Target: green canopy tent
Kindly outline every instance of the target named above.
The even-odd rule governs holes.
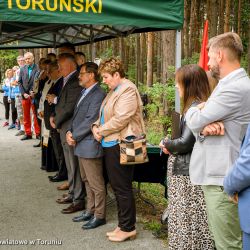
[[[0,49],[27,48],[44,48],[46,47],[55,48],[66,42],[78,45],[85,44],[121,36],[126,36],[132,33],[171,29],[177,30],[182,28],[183,22],[183,0],[153,0],[74,0],[0,0]]]
[[[86,0],[0,0],[0,49],[35,48],[56,48],[65,43],[71,43],[75,45],[80,45],[127,35],[134,33],[162,30],[177,30],[181,29],[183,25],[184,7],[184,0]],[[180,32],[177,32],[176,41],[176,67],[179,67],[181,63],[181,37]],[[176,91],[176,110],[180,111],[180,104],[178,94]]]

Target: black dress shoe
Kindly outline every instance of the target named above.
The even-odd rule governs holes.
[[[63,178],[57,175],[58,176],[55,176],[51,178],[48,179],[52,182],[58,182],[65,181],[65,178]]]
[[[30,135],[25,135],[21,138],[22,142],[23,140],[27,140],[32,139],[32,136]]]
[[[33,147],[40,147],[41,145],[40,141],[38,144],[33,145]]]
[[[21,130],[14,135],[17,136],[25,135],[25,132],[22,130]]]
[[[59,173],[55,174],[54,176],[48,176],[49,179],[53,178],[59,175],[57,174]]]
[[[74,222],[79,222],[92,220],[91,219],[95,216],[86,210],[84,211],[83,212],[83,213],[78,216],[75,217],[71,220]]]
[[[99,219],[95,217],[92,218],[92,219],[82,226],[82,229],[93,229],[102,225],[106,224],[106,220],[104,219]]]

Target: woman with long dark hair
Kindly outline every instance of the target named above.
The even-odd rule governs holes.
[[[182,101],[182,108],[180,126],[180,137],[172,140],[167,138],[161,141],[160,146],[165,154],[170,154],[168,165],[168,223],[169,249],[183,249],[187,250],[196,249],[214,249],[213,242],[210,235],[207,222],[207,218],[204,198],[202,190],[200,186],[195,186],[191,184],[189,176],[189,164],[192,151],[195,142],[195,138],[190,129],[186,126],[185,115],[189,108],[207,100],[210,94],[210,89],[208,79],[204,70],[197,65],[185,65],[177,70],[176,75],[176,88],[178,89],[180,97]]]

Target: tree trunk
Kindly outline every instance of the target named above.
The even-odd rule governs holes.
[[[222,34],[224,31],[224,21],[225,5],[225,0],[219,0],[219,27],[218,34]]]
[[[170,77],[168,67],[170,66],[174,66],[175,64],[175,31],[171,30],[167,31],[163,31],[162,34],[162,52],[163,50],[162,57],[162,66],[163,64],[162,71],[163,75],[162,76],[162,83],[164,84],[168,83],[167,82],[168,77]]]
[[[144,74],[145,66],[146,50],[146,42],[145,33],[141,33],[140,36],[140,45],[141,53],[140,51],[141,57],[141,68],[140,73],[141,71],[140,82],[142,82],[144,85],[145,80],[144,82]]]
[[[183,47],[184,45],[183,56],[184,58],[188,57],[189,45],[189,36],[190,20],[190,11],[191,1],[189,0],[185,0],[184,18],[183,34],[184,36],[183,40],[184,40]]]
[[[140,73],[141,67],[141,56],[140,51],[141,53],[140,48],[140,35],[138,34],[136,34],[136,79],[135,81],[138,86],[139,81],[140,83],[140,79],[141,71]]]
[[[117,38],[113,39],[112,40],[112,54],[115,58],[117,55],[118,48],[117,50],[118,47]]]
[[[237,32],[240,36],[241,34],[241,0],[238,0],[238,11],[237,26]]]
[[[210,14],[209,23],[210,37],[213,37],[217,35],[218,18],[218,4],[217,0],[211,0],[210,3],[210,11],[211,9]]]
[[[123,37],[119,37],[119,53],[122,63],[124,60],[124,38]]]
[[[231,10],[230,12],[231,4],[230,5],[231,1],[229,0],[225,0],[226,5],[225,9],[226,7],[225,12],[225,19],[224,28],[224,32],[229,32],[230,28],[229,23],[230,25],[230,16]]]
[[[199,38],[200,36],[200,32],[201,28],[199,27],[202,27],[202,23],[204,23],[204,19],[202,17],[202,19],[200,18],[201,12],[201,2],[199,1],[197,1],[196,8],[196,14],[197,12],[194,25],[195,37],[195,38]],[[192,52],[196,52],[199,53],[200,51],[200,43],[199,39],[194,39],[194,51]]]
[[[174,77],[172,76],[171,76],[169,70],[169,66],[174,66],[175,64],[175,37],[176,31],[171,30],[169,31],[163,31],[162,34],[162,43],[163,51],[162,56],[163,54],[162,65],[163,65],[162,70],[163,74],[162,75],[162,82],[163,84],[167,84],[167,79],[170,77]],[[169,109],[167,101],[165,96],[163,96],[163,111],[164,115],[170,115],[169,113]]]
[[[38,63],[40,59],[40,50],[38,49],[34,49],[34,53],[35,63]]]
[[[156,57],[157,63],[157,67],[156,65],[157,69],[156,70],[157,82],[160,82],[161,80],[162,67],[161,63],[162,59],[162,47],[161,36],[161,32],[157,32],[157,50],[156,54],[158,56]]]
[[[125,42],[125,51],[123,65],[124,63],[124,68],[127,73],[128,70],[129,59],[130,49],[130,43],[129,45],[126,37]]]
[[[18,49],[18,52],[20,56],[23,56],[24,54],[24,49]]]
[[[147,76],[147,85],[148,87],[152,86],[153,82],[153,48],[154,38],[154,34],[153,32],[149,32],[148,34],[147,45]]]
[[[197,0],[193,0],[191,3],[191,8],[190,25],[189,23],[190,27],[189,44],[188,57],[192,57],[192,56],[194,49],[194,43],[196,39],[195,34],[195,26],[197,15],[196,10]]]

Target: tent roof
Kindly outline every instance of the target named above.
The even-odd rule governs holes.
[[[60,45],[67,42],[77,45],[85,44],[140,32],[153,31],[167,29],[178,29],[182,28],[183,22],[183,0],[153,0],[86,0],[33,0],[18,1],[16,0],[0,1],[0,49],[25,48],[60,47]]]

